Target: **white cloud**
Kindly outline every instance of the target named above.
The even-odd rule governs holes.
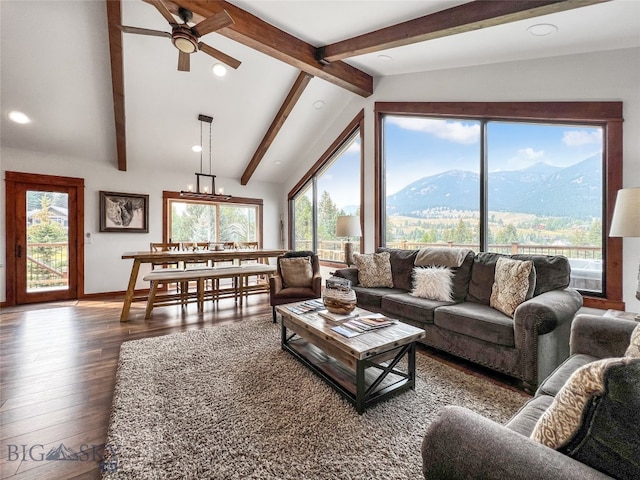
[[[360,152],[360,142],[361,141],[357,140],[352,143],[349,146],[346,151],[347,152],[351,153],[356,152]]]
[[[544,156],[544,150],[535,151],[533,148],[529,147],[521,149],[518,150],[518,156],[524,157],[531,160],[535,160],[536,159]]]
[[[480,127],[478,123],[467,124],[457,121],[451,121],[435,119],[400,117],[388,117],[389,122],[407,130],[420,131],[435,135],[436,137],[457,143],[470,144],[478,142],[480,134]]]
[[[593,131],[589,132],[585,131],[580,131],[570,130],[564,132],[562,141],[566,145],[570,147],[579,146],[596,143],[600,144],[602,141],[602,135],[600,131]]]

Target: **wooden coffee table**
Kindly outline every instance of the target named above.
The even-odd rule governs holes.
[[[415,342],[424,336],[424,330],[399,322],[397,324],[348,338],[330,329],[339,324],[324,319],[314,312],[302,314],[292,312],[289,307],[294,307],[300,303],[276,306],[277,311],[282,315],[281,334],[281,348],[288,352],[313,371],[356,407],[357,413],[362,414],[367,407],[391,396],[415,387]],[[372,312],[357,308],[361,317]]]

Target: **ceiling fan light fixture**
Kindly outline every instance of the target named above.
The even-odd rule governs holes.
[[[197,45],[191,41],[192,40],[181,36],[173,36],[173,43],[176,48],[181,51],[189,54],[194,53],[197,49]]]

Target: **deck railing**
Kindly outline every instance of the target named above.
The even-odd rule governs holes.
[[[64,287],[68,286],[68,246],[66,242],[57,242],[55,243],[28,243],[27,248],[27,290],[56,287]]]
[[[583,290],[597,292],[602,291],[602,251],[601,247],[584,246],[522,244],[514,243],[505,244],[495,244],[489,245],[489,251],[504,254],[551,255],[562,255],[568,258],[572,267],[571,281],[570,286]],[[321,260],[344,263],[344,241],[339,240],[319,241],[317,254]],[[475,251],[479,251],[479,245],[459,244],[451,242],[439,244],[418,242],[401,241],[387,243],[387,248],[410,249],[417,249],[431,247],[469,248]],[[303,242],[296,241],[296,250],[312,250],[312,241]]]

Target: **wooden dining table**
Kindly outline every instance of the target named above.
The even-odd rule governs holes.
[[[197,263],[257,260],[264,260],[268,263],[269,259],[283,254],[289,250],[275,249],[236,249],[232,250],[211,250],[153,251],[145,251],[127,252],[122,255],[122,259],[132,259],[133,263],[120,317],[120,322],[127,322],[131,305],[134,299],[136,284],[141,264],[145,263],[154,264]]]

